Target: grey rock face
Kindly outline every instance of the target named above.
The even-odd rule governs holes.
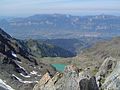
[[[57,73],[54,77],[50,77],[49,74],[45,74],[45,76],[43,76],[41,80],[40,80],[38,84],[36,84],[33,90],[99,90],[96,82],[96,78],[94,77],[89,77],[90,76],[85,74],[89,74],[87,73],[83,71],[84,72],[79,72],[79,69],[73,65],[70,65],[66,67],[63,74],[61,73]],[[89,76],[87,77],[85,76]]]
[[[80,90],[88,90],[89,89],[88,86],[89,82],[88,84],[89,80],[87,79],[82,79],[79,84],[80,86]]]
[[[89,79],[85,79],[87,78],[81,80],[79,83],[80,87],[80,90],[99,90],[99,89],[96,82],[96,78],[94,76]]]
[[[98,74],[97,72],[96,76],[102,76],[100,75],[105,76],[111,72],[115,67],[117,62],[115,58],[111,57],[107,57],[104,61],[100,68]]]
[[[92,76],[89,81],[88,87],[89,89],[87,90],[99,90],[98,86],[97,85],[96,78],[93,76]]]
[[[107,57],[104,61],[99,69],[99,70],[96,75],[97,81],[98,86],[99,84],[99,87],[103,87],[103,84],[108,76],[113,72],[117,64],[117,60],[114,58],[110,56],[111,57]],[[106,87],[105,86],[105,88],[106,88]]]
[[[102,86],[103,89],[108,90],[120,90],[120,61],[117,61],[117,64],[113,70],[106,78]]]

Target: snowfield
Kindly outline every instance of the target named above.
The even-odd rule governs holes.
[[[5,90],[15,90],[12,88],[4,82],[2,82],[4,81],[0,79],[0,89]]]

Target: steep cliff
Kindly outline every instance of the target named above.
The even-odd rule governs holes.
[[[23,47],[17,40],[13,38],[1,29],[0,30],[0,70],[1,74],[0,72],[0,77],[5,83],[9,85],[13,88],[17,90],[31,90],[33,87],[38,81],[41,77],[43,75],[47,72],[50,72],[52,76],[55,72],[55,69],[53,68],[49,65],[42,63],[34,58],[32,54],[29,52],[28,52],[27,48]]]

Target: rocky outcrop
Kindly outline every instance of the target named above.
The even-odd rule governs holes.
[[[106,90],[120,90],[120,68],[119,70],[120,66],[120,61],[117,61],[117,63],[115,67],[110,74],[106,77],[105,78],[103,85],[102,83],[102,88]]]
[[[81,80],[79,84],[80,86],[80,90],[99,90],[99,89],[96,82],[96,79],[93,75],[90,79],[86,79],[86,78]]]
[[[69,65],[65,67],[65,69],[63,73],[56,73],[55,76],[52,77],[49,73],[47,73],[41,78],[43,79],[40,79],[39,83],[35,85],[33,90],[100,90],[98,89],[107,90],[119,90],[120,88],[120,69],[119,71],[120,66],[120,62],[116,59],[110,56],[111,57],[106,57],[103,63],[99,69],[96,75],[97,76],[92,76],[90,71],[89,68],[85,69],[82,71],[80,69],[73,65]]]
[[[51,77],[49,73],[46,73],[40,80],[38,84],[36,85],[35,86],[33,90],[57,90],[57,87],[55,85],[57,82],[62,76],[62,74],[58,73],[56,73],[54,77]]]
[[[112,57],[107,57],[104,61],[99,70],[99,72],[95,75],[98,76],[104,76],[104,77],[108,75],[108,74],[112,72],[115,67],[117,63],[116,59]]]
[[[32,90],[99,90],[96,82],[96,78],[93,76],[91,77],[88,72],[88,70],[80,72],[78,68],[73,65],[70,65],[66,67],[64,71],[64,73],[56,73],[54,77],[52,77],[47,73],[41,78],[43,79],[40,79],[39,83],[35,85],[34,89]]]
[[[106,77],[110,74],[111,74],[111,71],[112,73],[115,68],[117,63],[117,60],[114,58],[110,56],[108,57],[106,57],[104,61],[98,71],[96,75],[97,83],[99,87],[102,87],[102,85],[105,81]]]

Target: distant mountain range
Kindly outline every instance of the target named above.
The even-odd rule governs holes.
[[[74,16],[62,14],[37,14],[39,15],[34,15],[29,17],[23,18],[14,18],[4,19],[0,20],[0,26],[6,30],[6,32],[8,32],[12,35],[18,38],[24,39],[27,38],[41,39],[52,38],[52,39],[59,38],[78,38],[83,36],[92,37],[97,37],[104,36],[108,37],[115,36],[119,36],[120,34],[120,16],[104,15],[86,16]]]

